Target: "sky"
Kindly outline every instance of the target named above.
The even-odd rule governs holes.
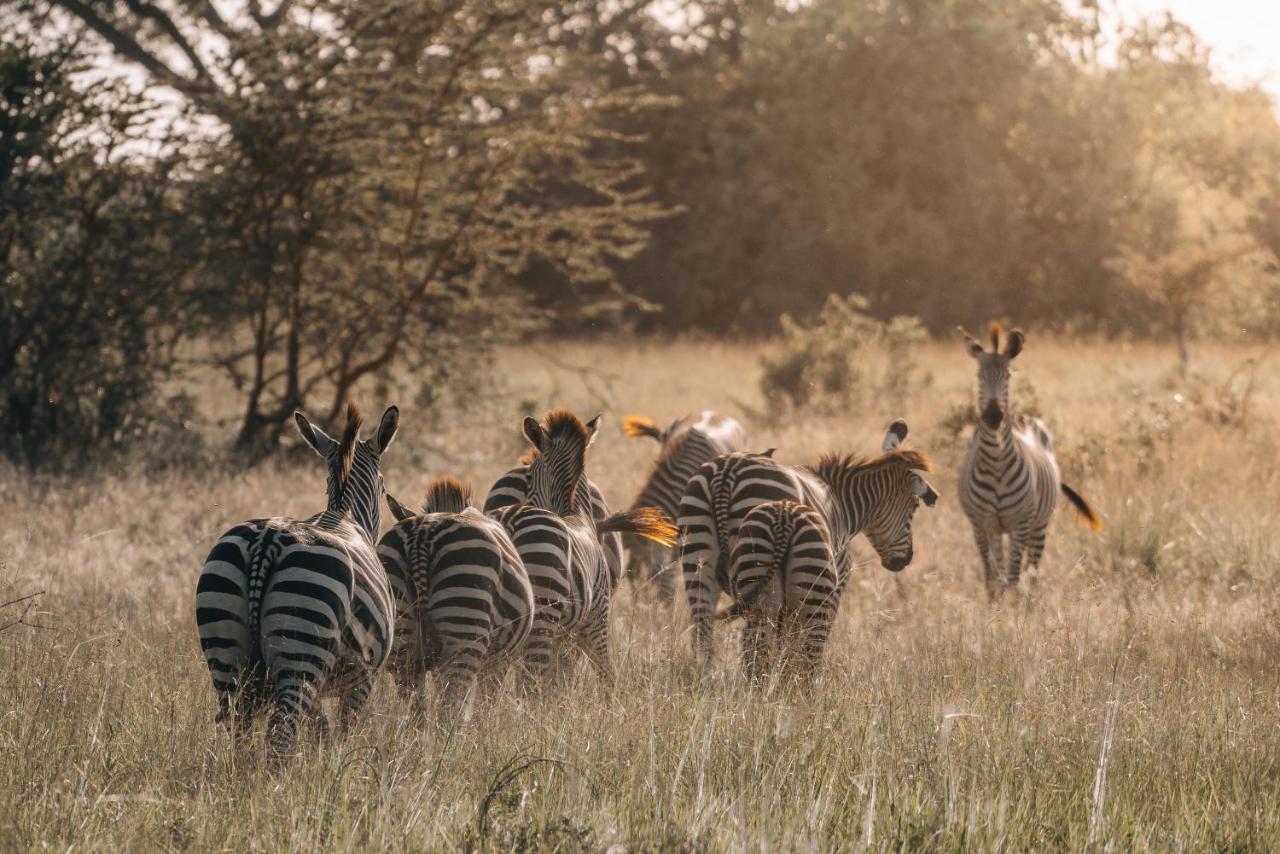
[[[1224,81],[1232,84],[1259,83],[1280,101],[1280,0],[1116,0],[1115,7],[1123,20],[1132,22],[1141,16],[1161,13],[1167,10],[1190,26],[1212,50],[1213,65]]]

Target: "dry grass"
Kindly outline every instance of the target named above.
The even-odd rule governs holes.
[[[821,683],[812,696],[754,695],[737,682],[731,637],[720,633],[721,663],[706,682],[691,673],[683,606],[669,613],[623,595],[614,619],[621,679],[610,695],[585,671],[564,696],[537,702],[506,697],[454,733],[414,720],[387,684],[375,696],[368,722],[334,745],[306,746],[284,776],[264,774],[256,751],[238,755],[211,723],[215,705],[192,625],[193,588],[205,551],[228,524],[259,513],[311,513],[319,504],[324,479],[311,457],[253,470],[31,484],[11,472],[0,475],[0,600],[46,590],[25,619],[52,628],[7,627],[0,642],[0,848],[174,849],[608,849],[1072,848],[1275,848],[1280,845],[1280,673],[1277,629],[1276,384],[1261,385],[1247,431],[1210,422],[1194,396],[1224,378],[1244,352],[1205,353],[1206,382],[1171,383],[1172,354],[1153,348],[1033,339],[1019,363],[1055,429],[1067,478],[1104,511],[1109,527],[1096,537],[1061,512],[1036,592],[993,609],[985,602],[970,532],[952,494],[962,445],[938,425],[972,395],[972,366],[959,345],[929,345],[920,358],[934,379],[898,407],[808,417],[789,426],[750,424],[754,443],[798,463],[826,449],[873,450],[889,418],[904,415],[938,464],[939,508],[918,515],[916,560],[899,581],[867,560],[848,591]],[[522,407],[561,404],[609,413],[590,471],[617,505],[628,501],[654,446],[621,438],[621,416],[632,412],[664,419],[702,406],[737,413],[739,399],[756,408],[756,352],[749,346],[679,342],[635,349],[575,345],[562,359],[603,371],[584,378],[527,350],[501,354],[505,393],[462,413],[424,413],[405,406],[403,436],[387,457],[387,483],[402,500],[416,500],[427,477],[452,472],[484,488],[520,450],[516,425]],[[21,609],[0,608],[0,626]]]

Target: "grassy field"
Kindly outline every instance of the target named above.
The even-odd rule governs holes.
[[[810,695],[753,693],[737,680],[734,637],[721,630],[716,670],[702,681],[691,670],[685,607],[666,610],[622,592],[614,616],[619,682],[609,694],[584,670],[563,695],[533,701],[509,696],[448,733],[410,715],[388,684],[379,686],[367,722],[335,744],[306,746],[284,775],[265,774],[261,747],[239,755],[213,724],[214,699],[193,627],[194,583],[208,548],[229,524],[258,514],[307,514],[321,508],[324,480],[318,459],[297,455],[251,470],[230,466],[145,478],[125,470],[102,478],[32,482],[12,471],[0,472],[0,602],[43,591],[19,626],[20,604],[0,613],[0,849],[376,849],[737,850],[1194,848],[1275,850],[1280,844],[1280,544],[1272,533],[1280,515],[1276,382],[1263,374],[1242,420],[1229,375],[1249,353],[1228,348],[1200,352],[1192,380],[1178,380],[1168,348],[1031,338],[1016,367],[1054,431],[1065,476],[1105,514],[1107,530],[1095,536],[1061,509],[1037,584],[994,607],[987,603],[967,522],[952,496],[964,439],[953,426],[974,392],[974,368],[958,341],[924,345],[918,357],[926,377],[894,401],[786,420],[746,417],[754,446],[777,446],[780,460],[805,463],[824,450],[874,451],[890,418],[908,418],[912,442],[933,454],[941,503],[917,514],[915,561],[898,579],[878,567],[864,542],[817,690]],[[455,473],[483,490],[521,451],[518,416],[559,404],[607,417],[588,469],[616,506],[630,501],[655,446],[621,437],[624,414],[669,418],[696,409],[759,413],[757,347],[684,341],[500,352],[498,392],[482,403],[428,411],[402,396],[402,434],[385,459],[388,488],[415,504],[428,477]],[[205,389],[205,411],[238,412],[233,397]]]

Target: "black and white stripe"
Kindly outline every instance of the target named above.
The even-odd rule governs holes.
[[[569,411],[552,411],[543,424],[532,418],[524,419],[523,432],[535,452],[524,475],[527,504],[508,505],[493,511],[509,530],[534,583],[536,606],[535,625],[527,660],[533,678],[543,678],[551,664],[558,638],[570,639],[585,652],[606,682],[613,674],[609,645],[610,600],[617,580],[601,538],[624,531],[672,543],[675,531],[668,517],[653,508],[638,508],[609,516],[596,522],[589,491],[584,489],[586,452],[599,430],[600,415],[585,424]]]
[[[392,671],[401,687],[420,688],[428,672],[436,672],[446,706],[463,709],[480,676],[489,684],[498,682],[508,662],[518,659],[529,637],[534,617],[533,589],[526,569],[503,526],[469,505],[469,490],[447,477],[430,484],[421,516],[408,511],[388,495],[388,501],[398,521],[380,540],[377,550],[394,592],[397,617],[396,642]]]
[[[689,479],[703,463],[723,454],[746,450],[746,431],[736,419],[707,410],[678,418],[662,430],[650,419],[628,417],[623,423],[627,437],[649,437],[658,441],[661,447],[652,469],[632,505],[657,507],[674,519],[678,515],[680,502]],[[634,583],[651,587],[662,601],[669,602],[674,594],[676,574],[673,567],[673,552],[648,539],[628,536],[624,538],[627,573]]]
[[[808,673],[818,664],[836,614],[847,573],[838,572],[829,531],[821,513],[806,505],[783,499],[753,506],[744,517],[731,553],[728,594],[737,604],[724,615],[746,617],[743,639],[743,672],[754,681],[760,680],[772,666],[777,666],[792,649],[798,647],[800,668],[797,675]]]
[[[762,454],[738,453],[724,455],[702,465],[689,482],[681,502],[679,520],[682,571],[694,629],[694,654],[705,665],[712,652],[712,615],[721,593],[734,593],[737,572],[757,572],[762,558],[749,563],[750,549],[737,547],[741,527],[752,508],[767,502],[790,501],[813,509],[825,523],[835,563],[836,600],[847,578],[851,559],[850,541],[857,533],[864,533],[888,570],[900,571],[913,559],[912,518],[921,500],[932,507],[938,494],[918,473],[931,470],[923,453],[898,448],[908,431],[905,422],[897,421],[888,429],[881,456],[870,459],[833,455],[825,456],[815,468],[785,466],[772,459],[772,451]],[[737,564],[729,562],[735,552],[743,561]],[[770,546],[776,554],[784,544]]]
[[[494,483],[486,497],[483,507],[485,514],[492,514],[499,509],[528,501],[528,469],[537,452],[532,450],[518,465],[505,473]],[[610,516],[610,510],[602,491],[592,480],[584,477],[578,487],[578,500],[590,508],[591,517],[598,523]],[[612,533],[600,535],[605,551],[611,587],[616,586],[622,572],[623,558],[623,544],[621,534]]]
[[[1037,567],[1044,551],[1046,531],[1062,492],[1096,531],[1101,528],[1101,520],[1084,499],[1062,481],[1048,430],[1038,418],[1022,422],[1011,413],[1009,394],[1010,363],[1021,352],[1026,336],[1018,329],[1010,332],[1005,350],[1000,351],[1000,325],[991,325],[991,352],[962,329],[969,354],[978,362],[980,419],[968,444],[959,479],[959,500],[972,526],[983,565],[987,594],[994,598],[1006,588],[1017,584],[1024,567]]]
[[[219,700],[218,720],[228,723],[234,709],[239,720],[238,735],[247,734],[253,719],[269,700],[275,705],[268,732],[269,752],[279,761],[290,749],[301,721],[319,711],[315,703],[323,692],[341,697],[343,724],[350,723],[367,699],[375,676],[388,657],[394,635],[394,609],[389,583],[374,550],[384,484],[379,461],[398,428],[398,409],[390,406],[383,415],[375,438],[359,441],[360,415],[352,405],[342,441],[335,441],[298,412],[295,417],[302,436],[329,465],[327,510],[304,521],[281,517],[250,520],[229,530],[214,546],[200,576],[196,593],[196,619],[200,640]]]

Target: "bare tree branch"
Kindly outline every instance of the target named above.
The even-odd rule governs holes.
[[[208,93],[208,87],[200,82],[194,81],[179,74],[143,47],[136,39],[122,31],[82,0],[51,0],[52,3],[78,18],[107,41],[121,57],[140,65],[153,75],[162,84],[171,86],[183,93],[193,97],[199,97]]]
[[[181,50],[191,64],[199,79],[208,79],[208,71],[193,45],[181,31],[171,16],[159,8],[144,0],[124,0],[126,6],[138,17],[152,22]]]

